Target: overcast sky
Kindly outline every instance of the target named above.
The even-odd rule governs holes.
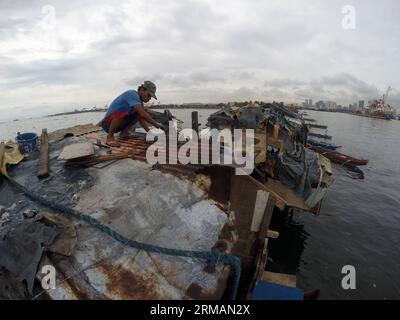
[[[318,100],[333,100],[346,105],[360,99],[368,100],[382,94],[389,84],[394,88],[388,101],[400,110],[399,47],[400,39],[400,2],[396,0],[331,1],[311,0],[253,0],[249,1],[223,0],[178,0],[174,1],[156,0],[137,1],[77,0],[60,1],[14,0],[0,0],[0,119],[46,114],[83,107],[104,106],[125,90],[137,87],[144,80],[153,80],[158,88],[157,94],[161,103],[205,102],[223,102],[239,100],[257,100],[302,101],[307,98]],[[341,12],[344,5],[352,5],[356,10],[355,29],[344,29],[342,22],[346,15]]]

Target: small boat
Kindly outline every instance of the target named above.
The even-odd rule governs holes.
[[[346,155],[334,150],[330,150],[322,147],[314,146],[310,144],[308,144],[308,148],[319,153],[332,161],[332,162],[340,164],[347,164],[356,166],[357,165],[364,165],[368,164],[368,160],[362,159],[353,158],[353,157]]]
[[[325,139],[331,140],[332,138],[333,137],[328,135],[315,133],[313,132],[309,132],[308,135],[311,136],[320,138]]]
[[[314,146],[325,148],[331,150],[335,150],[341,147],[327,142],[315,140],[315,139],[310,138],[306,141],[308,141],[308,143]]]
[[[345,164],[347,165],[344,165],[346,172],[348,176],[354,179],[364,179],[364,174],[362,170],[360,169],[355,165]]]
[[[307,127],[311,128],[326,129],[329,127],[325,125],[322,125],[309,123],[305,125],[307,125]]]

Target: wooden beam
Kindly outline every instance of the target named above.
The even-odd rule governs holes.
[[[266,281],[285,286],[295,288],[296,286],[296,275],[277,273],[272,272],[264,271],[262,275],[262,280]]]
[[[197,134],[198,136],[199,131],[198,114],[198,112],[197,111],[193,111],[191,115],[192,121],[192,130],[194,130]]]
[[[5,151],[5,145],[2,141],[2,143],[0,143],[0,179],[2,175],[1,171],[3,163],[3,158]]]
[[[47,129],[43,129],[42,132],[40,140],[39,159],[37,169],[37,175],[39,179],[45,178],[49,176],[49,143],[48,138]]]
[[[138,155],[133,154],[133,151],[129,152],[124,152],[115,154],[107,155],[101,155],[97,156],[95,155],[68,160],[66,161],[65,165],[70,166],[90,166],[101,162],[117,160],[121,159],[130,158],[134,160],[146,161],[146,158]]]
[[[256,199],[254,207],[253,216],[251,225],[250,230],[253,232],[259,232],[263,217],[264,217],[265,209],[266,209],[269,197],[269,193],[263,190],[258,190],[256,195]]]

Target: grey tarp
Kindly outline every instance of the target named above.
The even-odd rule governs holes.
[[[319,168],[318,155],[314,152],[306,148],[299,144],[299,148],[289,153],[287,149],[280,159],[277,171],[277,177],[282,183],[300,193],[306,199],[311,193],[311,188],[317,186],[319,179]],[[304,185],[302,184],[305,171],[306,171],[306,177],[305,175]]]
[[[26,281],[29,294],[32,294],[34,280],[44,247],[48,246],[53,242],[55,238],[62,229],[56,226],[49,226],[37,221],[25,221],[8,233],[0,242],[0,266],[5,268],[17,277],[18,280],[22,281]]]
[[[225,126],[232,126],[235,128],[242,128],[253,129],[257,127],[260,122],[263,118],[263,109],[260,107],[245,107],[238,110],[233,110],[230,108],[225,108],[214,113],[209,116],[207,125],[212,128],[217,128],[222,125]]]

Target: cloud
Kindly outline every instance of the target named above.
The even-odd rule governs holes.
[[[345,72],[323,77],[307,81],[302,81],[285,78],[278,78],[264,81],[264,85],[267,89],[266,93],[270,95],[290,98],[294,101],[313,98],[315,100],[334,100],[344,104],[358,100],[366,100],[375,99],[380,96],[380,91],[377,87],[362,80],[348,73],[343,73]]]
[[[301,101],[307,98],[336,100],[350,103],[357,99],[375,98],[384,92],[389,85],[400,89],[399,68],[399,51],[400,21],[397,17],[400,3],[392,0],[385,0],[377,4],[373,0],[352,1],[357,11],[357,28],[346,32],[341,26],[343,1],[292,0],[273,1],[255,0],[250,3],[243,0],[223,0],[216,2],[211,0],[165,1],[158,0],[132,1],[100,0],[95,2],[87,0],[54,1],[56,24],[51,28],[44,28],[45,13],[41,11],[48,3],[43,1],[1,0],[0,5],[2,15],[0,19],[0,110],[4,106],[25,106],[34,108],[49,103],[61,108],[79,105],[105,105],[127,88],[135,88],[146,79],[156,82],[160,103],[201,102],[266,99],[286,101]],[[400,102],[398,91],[393,90],[390,97],[396,103]]]
[[[270,87],[280,87],[285,86],[283,87],[297,86],[306,84],[306,82],[292,79],[284,78],[277,79],[269,79],[265,81],[264,80],[264,85]]]

